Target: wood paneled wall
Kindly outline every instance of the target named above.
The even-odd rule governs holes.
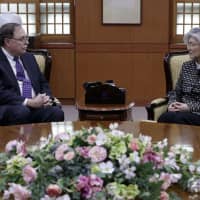
[[[60,98],[78,98],[83,95],[83,91],[82,84],[86,81],[91,81],[113,79],[119,86],[127,88],[128,92],[128,98],[134,101],[139,105],[144,105],[152,99],[158,97],[165,95],[165,82],[163,66],[163,57],[169,48],[169,26],[170,22],[169,9],[169,0],[142,0],[142,23],[139,25],[102,25],[102,0],[77,0],[75,10],[75,42],[74,49],[50,49],[53,59],[53,68],[51,81],[51,85],[56,96]]]
[[[83,94],[82,83],[86,81],[89,81],[113,79],[119,86],[127,88],[128,92],[128,98],[134,101],[138,104],[144,104],[146,103],[155,97],[159,97],[165,95],[165,83],[163,65],[163,56],[168,51],[169,33],[169,0],[155,0],[151,1],[147,0],[142,0],[142,25],[102,25],[102,0],[80,0],[76,2],[76,84],[76,94],[78,99]]]

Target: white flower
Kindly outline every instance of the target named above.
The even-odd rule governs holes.
[[[109,125],[109,129],[113,130],[118,128],[119,124],[115,122],[116,123],[112,123]]]
[[[192,177],[192,179],[191,177],[188,181],[188,186],[187,186],[190,192],[195,192],[196,193],[200,192],[200,179]]]
[[[99,127],[95,127],[96,132],[99,133],[104,133],[103,129],[102,128],[98,126]]]
[[[114,170],[114,167],[112,162],[110,161],[106,162],[103,162],[99,164],[99,167],[102,173],[108,174],[112,174]]]
[[[196,170],[197,173],[200,174],[200,166],[198,166]]]
[[[194,172],[196,168],[195,165],[191,164],[189,166],[189,170],[192,174]]]
[[[148,136],[147,136],[140,134],[138,139],[142,142],[145,146],[151,144],[152,137]]]
[[[180,159],[180,161],[184,164],[186,164],[188,160],[187,156],[183,154],[181,154]]]
[[[125,168],[124,172],[126,179],[130,179],[136,176],[135,171],[136,171],[136,167],[134,166],[131,167],[126,169]]]
[[[176,162],[176,159],[171,157],[166,157],[164,161],[164,165],[170,167],[172,169],[174,169],[179,170],[180,168]]]
[[[118,137],[122,137],[126,134],[122,131],[118,130],[116,130],[115,129],[111,131],[111,134],[114,136]]]
[[[96,138],[96,145],[100,146],[105,144],[105,142],[106,144],[108,139],[107,136],[102,132],[98,134]]]
[[[175,174],[171,174],[171,182],[174,183],[178,182],[179,178],[180,180],[182,176],[182,174],[175,173],[177,174],[173,173]]]
[[[141,160],[138,152],[136,151],[134,151],[134,152],[130,154],[130,160],[138,164],[139,164]]]
[[[70,200],[69,194],[68,196],[67,194],[62,196],[61,196],[55,199],[58,200]]]
[[[126,157],[128,156],[124,155],[118,159],[120,165],[120,169],[122,170],[128,167],[130,163],[130,159]]]
[[[163,140],[158,142],[155,146],[156,146],[160,149],[162,149],[168,145],[168,139],[166,138]]]

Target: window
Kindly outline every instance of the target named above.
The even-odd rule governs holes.
[[[173,30],[172,42],[182,42],[183,35],[188,32],[191,28],[200,26],[200,2],[198,2],[194,0],[172,0],[174,1],[174,5]]]
[[[9,3],[1,1],[0,6],[0,13],[11,12],[17,13],[21,16],[22,20],[23,26],[29,35],[41,34],[42,37],[54,37],[52,38],[59,37],[66,36],[72,36],[73,30],[72,24],[73,18],[73,5],[72,0],[52,0],[54,1],[47,0],[32,0],[27,1],[23,0],[16,1],[9,1]]]
[[[43,2],[45,3],[40,3],[40,29],[42,34],[70,34],[70,3],[68,2],[55,2],[47,3]]]

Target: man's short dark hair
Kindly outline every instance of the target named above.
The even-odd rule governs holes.
[[[10,39],[13,38],[13,35],[16,27],[21,26],[20,24],[13,23],[9,23],[4,25],[0,28],[0,46],[4,46],[5,39],[8,38]]]

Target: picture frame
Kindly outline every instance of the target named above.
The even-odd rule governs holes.
[[[102,0],[102,23],[105,24],[141,24],[141,0]]]

